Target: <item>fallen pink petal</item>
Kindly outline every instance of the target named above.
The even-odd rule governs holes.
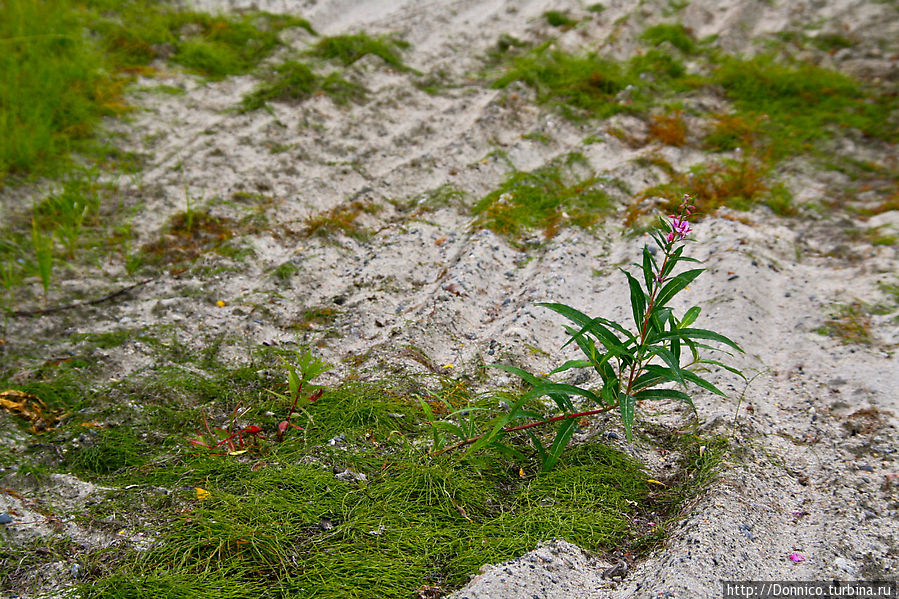
[[[789,558],[792,562],[797,563],[802,562],[806,560],[806,557],[800,553],[796,552],[794,552],[789,555]]]

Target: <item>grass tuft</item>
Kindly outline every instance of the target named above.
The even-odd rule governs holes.
[[[669,114],[653,115],[649,127],[649,136],[664,144],[679,147],[686,145],[686,125],[683,120],[683,111],[679,110]]]
[[[712,76],[713,81],[722,88],[744,118],[744,122],[758,128],[760,133],[766,137],[773,158],[778,159],[799,152],[811,151],[815,142],[831,139],[835,134],[854,129],[866,135],[890,141],[897,139],[895,99],[884,96],[873,96],[863,90],[859,83],[846,75],[805,63],[790,65],[777,61],[772,55],[763,55],[748,59],[726,57]]]
[[[590,117],[605,118],[622,112],[643,113],[667,94],[687,89],[692,85],[682,64],[675,57],[655,48],[624,63],[607,60],[594,53],[578,55],[552,48],[549,42],[520,55],[507,55],[505,72],[494,81],[493,87],[504,88],[517,80],[535,89],[539,103],[555,106],[567,117],[575,120]]]
[[[569,14],[563,11],[553,10],[543,12],[543,17],[550,26],[559,28],[568,29],[578,24],[578,21],[569,16]]]
[[[641,38],[653,45],[657,46],[666,41],[685,54],[690,54],[696,51],[696,46],[695,41],[689,30],[680,24],[660,24],[649,28],[642,34]]]
[[[239,107],[239,112],[249,112],[261,108],[271,101],[288,102],[301,102],[314,95],[319,94],[327,95],[339,105],[345,105],[352,101],[362,102],[368,92],[363,86],[349,81],[334,73],[327,76],[318,75],[308,65],[292,60],[288,60],[276,66],[269,74],[266,81],[261,84],[252,92],[244,97]]]
[[[576,180],[570,171],[570,165],[584,161],[579,155],[570,155],[565,166],[549,165],[530,172],[514,172],[495,190],[488,194],[475,205],[473,210],[477,218],[475,225],[486,227],[501,235],[516,239],[533,229],[542,229],[546,239],[553,237],[561,226],[572,225],[587,228],[595,224],[601,215],[612,211],[613,205],[608,195],[597,187],[598,181],[594,176]]]
[[[387,36],[379,36],[375,37],[361,33],[335,36],[323,38],[310,50],[310,54],[317,57],[337,61],[343,66],[349,66],[365,56],[370,55],[377,56],[389,65],[400,71],[407,71],[412,70],[402,62],[402,51],[408,48],[409,44],[403,40]]]
[[[84,34],[81,18],[71,2],[64,0],[49,2],[41,0],[7,0],[0,4],[0,188],[10,174],[54,174],[72,150],[84,149],[101,116],[119,112],[120,85],[105,73],[103,56]]]

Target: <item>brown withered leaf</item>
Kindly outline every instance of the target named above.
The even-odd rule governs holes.
[[[48,408],[40,398],[33,394],[17,390],[7,390],[0,392],[0,407],[4,408],[9,413],[20,416],[31,422],[32,433],[38,434],[54,427],[61,418],[61,414]]]

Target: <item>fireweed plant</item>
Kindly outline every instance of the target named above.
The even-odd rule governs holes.
[[[695,411],[691,396],[687,392],[689,383],[721,396],[726,394],[696,373],[711,366],[718,366],[745,378],[741,372],[716,360],[704,358],[701,351],[716,351],[731,355],[726,350],[706,344],[713,341],[739,352],[743,351],[734,341],[713,331],[691,327],[701,312],[699,305],[689,308],[680,319],[668,303],[704,271],[699,267],[674,274],[679,263],[696,263],[700,261],[684,255],[684,241],[692,231],[689,218],[695,208],[687,195],[676,214],[660,220],[660,227],[650,234],[661,252],[661,264],[644,245],[641,264],[635,265],[642,270],[642,281],[623,269],[629,286],[633,321],[633,328],[602,317],[591,317],[568,305],[557,303],[538,304],[562,315],[576,326],[565,326],[570,337],[563,348],[574,342],[583,354],[583,359],[569,360],[551,372],[549,376],[573,369],[591,368],[599,374],[603,383],[599,389],[589,389],[569,384],[558,383],[509,365],[493,365],[521,378],[532,386],[504,415],[493,421],[492,430],[485,434],[464,439],[442,451],[471,444],[470,452],[488,445],[507,452],[512,450],[501,443],[504,435],[516,431],[527,431],[542,460],[542,470],[547,471],[555,465],[575,431],[577,423],[581,418],[618,409],[628,441],[632,440],[636,407],[642,400],[669,399],[685,402]],[[527,404],[540,397],[550,397],[561,414],[546,420],[526,408]],[[547,449],[531,429],[542,425],[555,425],[557,429],[552,443]],[[596,407],[585,411],[576,409],[572,396],[584,397]],[[515,420],[532,420],[526,424],[512,425]],[[672,382],[684,390],[669,387]]]

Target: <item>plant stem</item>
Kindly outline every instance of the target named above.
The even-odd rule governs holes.
[[[662,277],[672,252],[673,243],[668,243],[665,248],[665,257],[657,275],[653,280],[653,286],[644,316],[640,334],[640,341],[638,346],[640,353],[632,364],[625,393],[625,396],[631,395],[634,382],[642,372],[643,368],[643,361],[642,348],[645,342],[648,324],[657,295],[661,288],[663,282]]]
[[[606,412],[617,406],[608,406],[603,408],[571,414],[566,414],[554,417],[549,419],[531,423],[505,428],[501,430],[506,433],[523,430],[563,420],[584,417]],[[463,440],[455,444],[433,452],[429,455],[435,456],[476,442],[484,437],[486,433]]]

